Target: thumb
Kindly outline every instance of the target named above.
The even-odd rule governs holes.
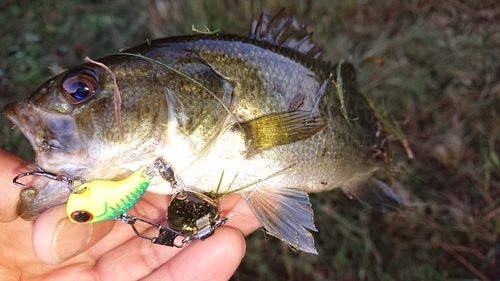
[[[78,255],[93,246],[110,232],[114,224],[114,220],[109,220],[97,223],[85,224],[80,224],[74,223],[67,218],[66,211],[66,205],[64,204],[52,208],[44,212],[37,220],[34,225],[33,232],[33,248],[38,257],[44,262],[50,264],[58,264]]]

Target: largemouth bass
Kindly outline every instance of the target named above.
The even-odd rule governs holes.
[[[316,253],[310,230],[316,231],[312,210],[307,193],[323,191],[341,187],[349,194],[380,210],[394,210],[401,200],[382,180],[386,179],[387,164],[373,151],[382,151],[378,122],[363,95],[358,92],[354,66],[347,63],[331,64],[320,59],[320,53],[306,29],[282,11],[275,18],[265,15],[253,20],[248,37],[217,34],[202,34],[158,39],[107,57],[72,68],[47,81],[27,99],[7,106],[3,112],[26,136],[36,152],[36,164],[45,171],[86,179],[123,179],[161,156],[173,165],[179,185],[186,189],[218,196],[239,191],[266,230],[296,249]],[[66,202],[70,192],[66,184],[37,176],[33,182],[34,193],[23,194],[19,215],[31,219],[51,206]],[[158,176],[151,181],[148,191],[165,194],[173,193],[172,187]]]

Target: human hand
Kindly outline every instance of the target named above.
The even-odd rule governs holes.
[[[12,184],[12,179],[19,174],[34,169],[27,166],[30,165],[19,157],[0,148],[0,237],[2,248],[0,252],[0,276],[6,280],[13,279],[42,280],[138,280],[228,280],[237,268],[245,252],[245,242],[243,237],[259,227],[259,223],[239,195],[233,194],[222,198],[219,203],[222,217],[237,208],[234,216],[222,227],[217,229],[214,235],[203,241],[195,241],[182,249],[168,247],[154,244],[135,235],[130,226],[113,220],[92,224],[73,224],[66,216],[65,205],[56,206],[46,211],[35,221],[24,221],[16,216],[16,207],[19,197],[20,188]],[[165,224],[165,215],[169,197],[162,195],[146,193],[130,211],[131,215],[142,217],[154,222]],[[155,228],[140,223],[137,230],[147,235],[156,236]]]

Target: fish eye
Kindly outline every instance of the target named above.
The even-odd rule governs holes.
[[[89,212],[85,211],[76,211],[72,213],[71,214],[71,219],[75,221],[76,222],[82,223],[89,222],[93,219],[93,215]]]
[[[99,85],[99,79],[97,74],[92,70],[88,68],[75,68],[77,69],[70,70],[65,76],[62,81],[62,92],[64,97],[72,104],[78,104],[86,101],[92,97],[96,95]]]

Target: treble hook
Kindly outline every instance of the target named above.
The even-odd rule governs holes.
[[[85,189],[75,189],[74,186],[75,181],[79,181],[81,184],[86,183],[84,179],[80,177],[71,178],[65,175],[60,175],[44,171],[39,168],[41,170],[39,171],[33,171],[22,173],[18,175],[13,179],[13,183],[18,186],[25,188],[28,188],[28,186],[18,181],[20,178],[33,175],[36,176],[43,176],[52,180],[60,181],[67,184],[71,192],[76,193],[80,193],[84,192]]]

